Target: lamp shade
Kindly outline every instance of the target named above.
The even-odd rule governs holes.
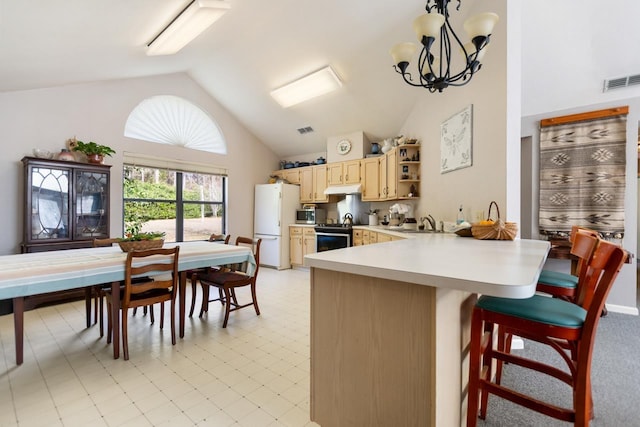
[[[476,51],[476,46],[471,42],[469,42],[464,45],[464,47],[469,58],[470,57],[474,55]],[[475,59],[475,61],[480,62],[481,62],[489,46],[485,46],[479,51],[478,55]],[[460,50],[463,55],[464,53],[461,48]]]
[[[414,20],[413,27],[419,41],[422,42],[424,36],[436,39],[440,34],[440,30],[445,21],[445,17],[441,14],[433,12],[431,13],[421,15]]]
[[[477,36],[482,36],[487,37],[492,33],[493,29],[499,18],[497,14],[489,12],[485,12],[471,17],[464,22],[464,28],[471,40]]]
[[[415,44],[410,42],[403,42],[395,45],[390,51],[393,60],[395,65],[405,62],[410,63],[413,56],[418,47]]]

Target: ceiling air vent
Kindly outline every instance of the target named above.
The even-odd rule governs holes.
[[[310,133],[314,131],[312,127],[308,126],[307,127],[299,128],[296,130],[301,134],[305,134]]]
[[[623,88],[636,85],[640,85],[640,75],[633,75],[629,76],[607,80],[605,80],[604,85],[604,92],[615,89]]]

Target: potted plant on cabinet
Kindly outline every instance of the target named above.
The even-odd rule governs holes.
[[[92,141],[87,143],[78,140],[73,148],[73,151],[78,151],[85,154],[89,163],[102,164],[105,156],[111,156],[116,151],[109,147],[104,145],[98,144]]]

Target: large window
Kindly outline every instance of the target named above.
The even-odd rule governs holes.
[[[128,165],[124,166],[123,192],[124,226],[125,232],[152,231],[166,232],[166,241],[183,241],[207,239],[212,233],[224,234],[226,230],[225,210],[226,202],[226,176],[219,175],[169,170]]]

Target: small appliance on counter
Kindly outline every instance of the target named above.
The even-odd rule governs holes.
[[[402,225],[404,230],[416,231],[418,226],[417,222],[415,218],[405,218],[403,223]]]
[[[322,224],[326,222],[326,210],[318,208],[315,204],[305,204],[301,209],[297,209],[296,214],[296,218],[295,223],[300,224]]]

